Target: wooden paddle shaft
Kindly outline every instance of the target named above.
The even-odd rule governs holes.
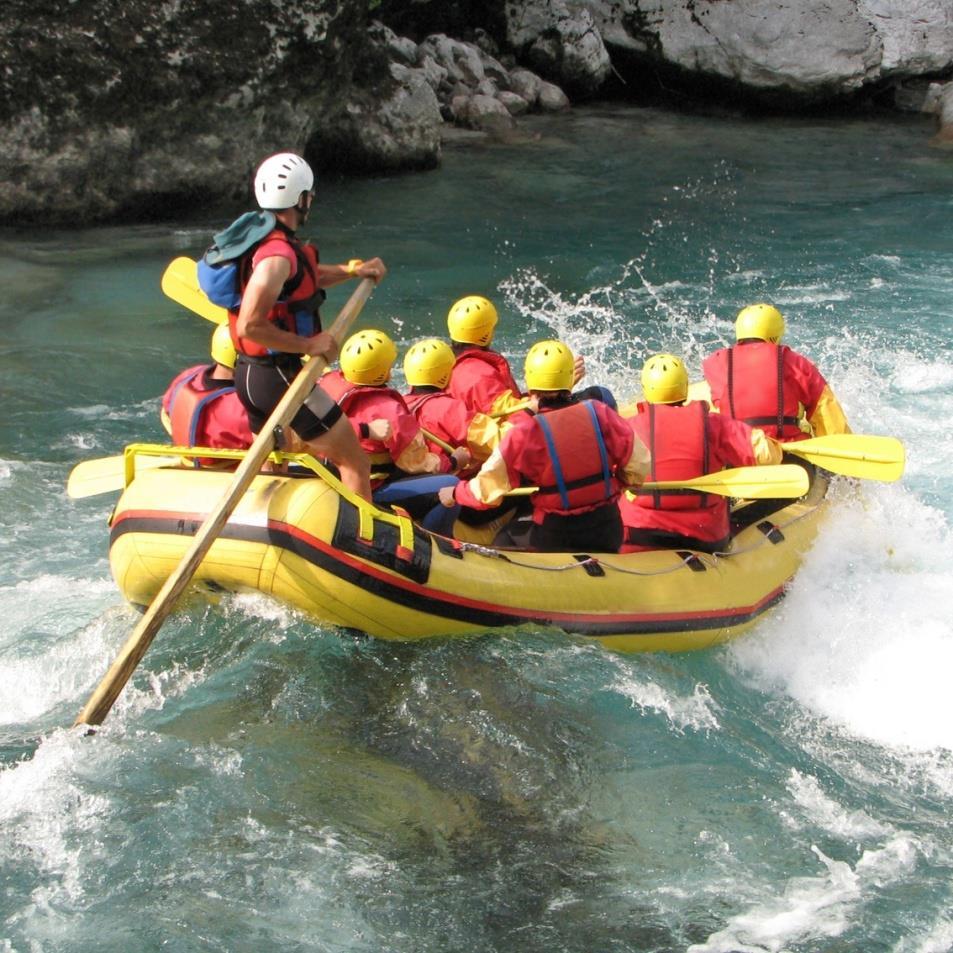
[[[168,578],[122,648],[119,654],[77,718],[75,724],[100,725],[108,713],[181,594],[273,448],[275,428],[287,426],[312,390],[315,383],[327,363],[323,357],[311,357],[274,410],[237,469],[229,489],[204,522],[177,568]],[[374,288],[374,282],[363,278],[329,330],[339,344]]]
[[[452,456],[455,448],[435,434],[425,429],[421,428],[421,431],[425,438],[443,449],[447,454]]]

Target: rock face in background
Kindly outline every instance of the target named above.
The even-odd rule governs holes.
[[[279,27],[278,11],[270,3],[204,4],[188,0],[180,4],[119,3],[102,0],[80,4],[7,2],[14,12],[0,24],[2,60],[13,66],[0,76],[0,217],[62,221],[107,218],[123,212],[149,214],[152,203],[178,205],[235,191],[250,172],[250,155],[274,150],[286,141],[304,142],[315,127],[310,114],[325,115],[333,106],[328,77],[354,71],[364,44],[338,23],[321,2],[306,3],[291,27]],[[321,59],[307,54],[316,43],[325,51]]]
[[[901,109],[935,112],[940,121],[939,144],[953,143],[953,72],[953,2],[940,0],[381,0],[369,14],[370,0],[164,0],[89,0],[69,4],[52,0],[6,0],[0,34],[0,222],[83,223],[168,216],[247,196],[249,179],[260,157],[289,147],[304,153],[319,170],[357,173],[433,167],[439,160],[440,142],[449,123],[493,135],[508,135],[528,111],[568,109],[569,101],[611,93],[638,98],[657,92],[660,80],[689,98],[795,111],[872,95]]]

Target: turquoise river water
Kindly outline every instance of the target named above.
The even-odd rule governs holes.
[[[683,656],[621,656],[555,630],[520,629],[457,641],[393,644],[309,624],[290,610],[256,595],[227,596],[220,605],[189,604],[167,622],[100,733],[87,739],[68,727],[137,620],[109,576],[106,522],[113,496],[67,500],[64,483],[73,464],[141,439],[159,440],[158,398],[177,369],[204,359],[211,326],[162,297],[158,276],[175,254],[198,254],[225,215],[158,225],[70,232],[0,231],[0,541],[0,951],[304,951],[430,953],[641,951],[708,953],[936,953],[953,949],[953,719],[951,709],[953,550],[953,156],[929,147],[930,126],[918,120],[733,120],[597,107],[524,123],[525,142],[449,144],[439,172],[321,185],[311,229],[328,261],[381,254],[392,270],[362,314],[361,325],[388,328],[402,348],[419,335],[442,332],[448,304],[465,293],[487,293],[503,312],[498,341],[518,366],[533,340],[559,335],[588,357],[589,381],[610,384],[622,401],[634,395],[635,368],[657,348],[682,352],[696,376],[704,353],[729,339],[735,311],[756,299],[774,300],[788,317],[788,341],[820,363],[857,431],[897,435],[908,448],[903,482],[840,487],[822,531],[784,603],[746,636],[723,648]]]

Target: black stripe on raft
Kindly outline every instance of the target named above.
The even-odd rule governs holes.
[[[779,587],[754,606],[721,614],[672,618],[604,618],[597,615],[568,617],[564,614],[549,616],[540,611],[519,613],[504,609],[456,602],[451,595],[419,589],[410,580],[401,585],[369,567],[354,564],[313,543],[284,524],[271,523],[266,527],[227,523],[220,534],[223,538],[272,545],[291,553],[340,579],[365,591],[424,613],[488,628],[529,624],[550,625],[574,634],[591,636],[626,635],[651,635],[730,628],[753,621],[784,597],[783,587]],[[113,525],[110,534],[111,543],[126,533],[140,533],[152,535],[194,535],[202,525],[201,520],[139,515],[119,518]]]

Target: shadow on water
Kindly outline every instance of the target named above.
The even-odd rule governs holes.
[[[691,941],[631,889],[629,866],[640,848],[631,832],[620,845],[619,830],[600,820],[592,802],[608,740],[590,711],[591,696],[555,690],[529,670],[515,640],[493,638],[415,645],[342,637],[314,646],[298,645],[260,659],[243,692],[162,719],[161,731],[190,744],[228,749],[240,757],[240,790],[232,791],[231,815],[243,812],[269,830],[293,831],[295,839],[326,851],[328,837],[344,849],[351,872],[357,865],[371,871],[372,889],[355,895],[350,877],[338,872],[327,876],[328,890],[341,891],[376,937],[412,937],[413,948],[441,950],[567,949],[678,950]],[[710,912],[700,909],[696,940],[711,933]],[[396,940],[377,949],[408,949]]]

